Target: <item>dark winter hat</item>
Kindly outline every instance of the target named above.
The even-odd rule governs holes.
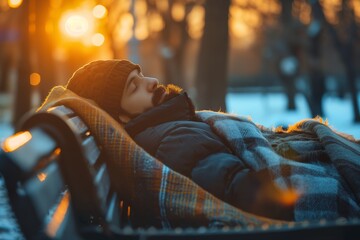
[[[94,101],[102,108],[106,111],[113,117],[117,119],[121,109],[121,101],[127,78],[131,71],[137,68],[140,72],[140,66],[127,60],[98,60],[89,63],[76,70],[68,82],[66,88],[72,91],[82,97],[90,99]]]

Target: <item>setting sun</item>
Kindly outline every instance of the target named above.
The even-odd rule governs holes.
[[[60,26],[63,33],[72,38],[77,38],[82,37],[91,32],[92,28],[92,23],[91,18],[86,15],[85,13],[69,12],[62,17],[60,22]]]
[[[21,5],[23,1],[21,0],[8,0],[8,6],[11,8],[17,8]]]

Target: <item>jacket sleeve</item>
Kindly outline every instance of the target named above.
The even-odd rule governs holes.
[[[165,134],[163,139],[160,142],[155,154],[155,157],[174,170],[190,178],[193,168],[197,166],[198,162],[210,155],[220,152],[224,152],[228,150],[217,137],[212,132],[205,129],[186,126],[179,126],[173,128]]]
[[[243,165],[240,159],[233,155],[228,153],[220,153],[210,155],[200,161],[198,165],[192,170],[192,180],[206,190],[222,200],[242,210],[255,214],[271,218],[285,220],[294,220],[294,205],[285,204],[280,200],[283,193],[280,189],[274,182],[268,169],[264,169],[256,172],[250,170]]]
[[[243,180],[250,172],[242,163],[237,157],[231,154],[227,153],[216,153],[210,155],[198,162],[197,166],[195,166],[192,172],[191,176],[192,180],[198,184],[206,190],[210,192],[219,198],[225,201],[230,202],[234,202],[237,192],[236,190]]]

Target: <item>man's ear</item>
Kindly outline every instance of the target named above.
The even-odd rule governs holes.
[[[119,114],[119,117],[120,121],[124,123],[125,124],[129,122],[131,120],[130,117],[124,114]]]

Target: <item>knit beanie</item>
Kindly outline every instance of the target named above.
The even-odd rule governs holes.
[[[135,69],[141,70],[139,65],[133,63],[127,60],[98,60],[89,63],[76,70],[65,87],[82,97],[90,99],[94,101],[114,118],[118,120],[119,113],[121,112],[121,101],[127,78],[130,73]]]

